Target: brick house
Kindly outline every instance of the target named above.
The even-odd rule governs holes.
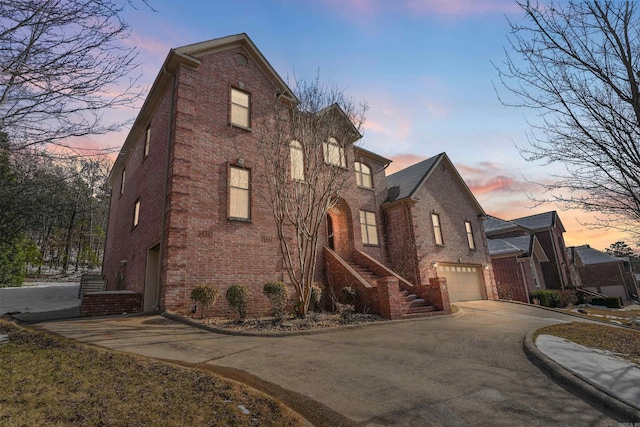
[[[420,283],[428,278],[443,278],[447,280],[449,298],[451,302],[482,299],[493,299],[497,296],[482,219],[487,216],[446,154],[442,153],[393,174],[387,178],[388,196],[382,205],[388,229],[388,243],[390,263],[403,272],[404,276],[415,283]]]
[[[541,263],[548,262],[547,256],[535,235],[524,235],[526,236],[511,237],[500,239],[488,239],[488,245],[498,293],[501,299],[514,300],[529,303],[529,295],[531,291],[546,288]]]
[[[142,294],[142,310],[186,311],[192,307],[191,290],[199,284],[214,285],[223,294],[231,284],[242,284],[250,290],[249,315],[265,315],[269,310],[269,302],[262,294],[262,285],[271,280],[287,281],[271,209],[260,195],[266,192],[265,183],[255,178],[261,159],[256,144],[258,133],[252,125],[279,96],[294,104],[296,97],[245,33],[171,49],[112,168],[108,182],[112,192],[103,271],[108,291],[127,290]],[[493,282],[481,219],[484,213],[444,153],[431,160],[433,166],[411,192],[390,198],[385,170],[390,160],[352,144],[332,148],[330,137],[324,152],[339,153],[340,167],[351,169],[349,181],[325,219],[321,235],[316,281],[324,286],[327,308],[330,294],[337,294],[344,285],[356,287],[358,308],[380,313],[389,319],[427,315],[432,311],[449,312],[449,296],[443,274],[429,274],[429,262],[436,260],[452,271],[449,290],[468,272],[478,289],[464,295],[465,281],[461,284],[462,299],[494,297]],[[397,272],[407,267],[393,255],[408,234],[420,245],[429,246],[427,259],[413,254],[420,264],[405,277]],[[444,245],[433,241],[432,212],[438,212],[445,237]],[[414,174],[397,173],[388,178],[394,187],[409,188],[402,177],[414,178]],[[232,313],[223,297],[212,307],[214,316]]]
[[[539,269],[542,273],[542,278],[538,277],[539,283],[549,289],[566,289],[580,286],[580,279],[573,263],[568,257],[563,236],[565,229],[556,211],[553,211],[510,220],[504,220],[490,216],[484,224],[486,234],[488,239],[500,239],[523,236],[535,236],[542,248],[548,260],[540,263]],[[509,272],[496,272],[496,277],[509,277]],[[499,268],[501,263],[497,263],[494,268]]]
[[[618,258],[592,248],[588,245],[573,247],[569,247],[568,252],[569,256],[574,262],[581,279],[583,288],[595,292],[610,296],[620,297],[624,300],[631,300],[634,295],[638,296],[638,287],[629,260],[624,258]]]

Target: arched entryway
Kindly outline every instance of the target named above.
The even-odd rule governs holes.
[[[353,246],[353,240],[352,217],[350,208],[344,199],[338,199],[330,209],[327,214],[327,246],[334,251],[341,257],[345,259],[350,259]]]

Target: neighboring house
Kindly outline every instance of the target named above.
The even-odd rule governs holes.
[[[388,225],[388,243],[390,262],[415,283],[419,283],[429,277],[442,277],[447,279],[449,298],[451,302],[483,299],[495,299],[497,295],[482,221],[486,215],[445,152],[387,176],[388,197],[382,206]]]
[[[569,256],[574,262],[581,279],[583,288],[609,296],[619,297],[625,300],[632,300],[633,295],[638,295],[638,287],[629,260],[624,258],[618,258],[592,248],[588,245],[573,247],[569,247],[568,252]]]
[[[580,286],[580,279],[572,262],[568,259],[563,235],[565,229],[556,211],[553,211],[510,220],[504,220],[490,216],[484,224],[486,234],[488,239],[500,239],[523,236],[535,236],[539,242],[548,260],[539,264],[542,272],[542,283],[549,289],[556,289],[560,290]]]
[[[108,290],[128,290],[141,294],[143,311],[166,310],[182,312],[192,309],[191,290],[199,284],[214,285],[224,294],[231,284],[245,285],[250,291],[249,316],[269,313],[269,301],[261,294],[264,283],[275,280],[287,281],[274,220],[266,199],[258,197],[266,192],[266,184],[254,178],[262,161],[256,143],[259,137],[251,122],[260,114],[266,115],[277,96],[294,103],[297,99],[245,33],[171,49],[112,168],[108,182],[112,192],[103,271]],[[337,150],[341,166],[354,172],[327,216],[321,234],[316,281],[323,286],[327,308],[333,295],[339,298],[343,285],[356,287],[358,307],[393,318],[427,315],[432,310],[449,313],[449,297],[459,300],[496,297],[481,219],[485,214],[444,153],[386,178],[385,171],[391,160],[350,144],[344,151]],[[223,316],[232,312],[222,296],[210,313]],[[400,251],[415,263],[409,269]],[[300,171],[291,166],[292,179]],[[438,262],[437,272],[431,267],[431,262]],[[448,278],[448,287],[439,277]]]
[[[501,299],[514,300],[529,303],[529,295],[531,291],[546,288],[542,271],[542,263],[549,261],[535,234],[516,237],[511,237],[500,239],[488,239],[488,245],[498,293]]]

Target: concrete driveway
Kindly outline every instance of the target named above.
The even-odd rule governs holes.
[[[527,306],[493,301],[457,303],[464,311],[461,316],[405,322],[391,322],[315,335],[279,337],[250,337],[222,335],[204,331],[157,316],[87,319],[44,323],[40,327],[68,337],[107,348],[207,367],[214,371],[242,380],[277,397],[318,425],[508,426],[520,425],[533,426],[565,425],[570,426],[614,426],[619,424],[553,383],[526,359],[521,343],[527,333],[546,325],[577,320],[571,316]]]

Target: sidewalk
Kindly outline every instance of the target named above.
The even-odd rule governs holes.
[[[532,362],[548,374],[561,385],[573,393],[597,407],[622,415],[630,421],[640,422],[640,367],[632,363],[603,351],[583,346],[561,338],[549,335],[539,335],[534,344],[531,333],[525,338],[524,347],[525,352]]]

